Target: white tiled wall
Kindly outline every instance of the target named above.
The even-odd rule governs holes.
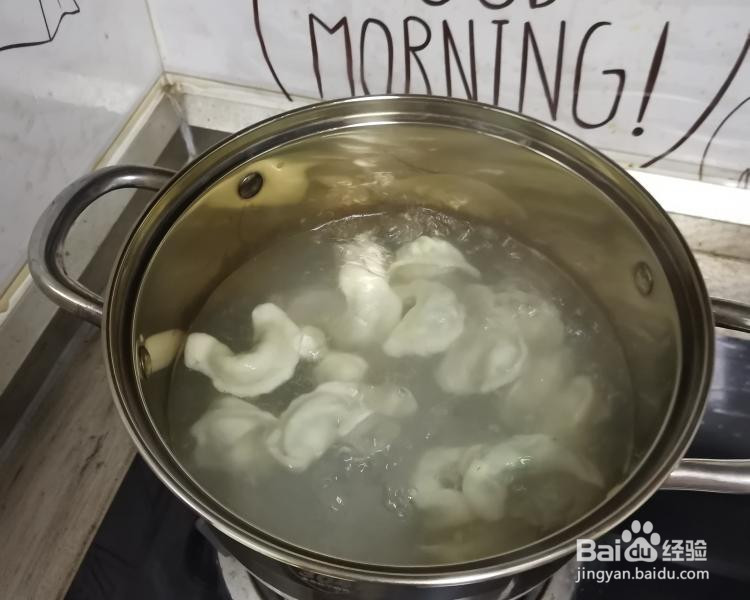
[[[42,210],[65,185],[89,170],[107,147],[138,103],[160,74],[161,66],[145,0],[45,0],[41,2],[26,0],[4,0],[0,5],[0,177],[3,183],[0,198],[0,293],[25,261],[26,246],[32,227]]]

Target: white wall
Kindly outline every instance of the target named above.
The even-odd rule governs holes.
[[[0,4],[0,179],[0,293],[25,261],[26,246],[32,227],[42,210],[63,187],[77,177],[89,171],[162,71],[145,0],[44,0],[40,3],[35,0],[3,0]]]
[[[444,19],[448,24],[466,70],[469,63],[469,23],[473,21],[478,100],[493,103],[496,65],[501,66],[498,105],[518,110],[526,22],[534,33],[553,92],[560,25],[565,22],[558,111],[554,117],[545,98],[531,45],[527,45],[527,70],[523,112],[548,121],[639,167],[679,145],[651,167],[711,180],[726,179],[734,184],[750,162],[746,140],[750,138],[750,103],[739,105],[750,93],[750,56],[745,56],[732,77],[733,65],[741,58],[750,25],[750,3],[743,0],[501,0],[381,0],[377,2],[324,0],[149,0],[165,68],[170,71],[269,89],[279,89],[263,56],[256,29],[259,25],[267,52],[282,86],[291,94],[319,97],[309,27],[311,13],[330,27],[346,16],[351,45],[351,71],[355,96],[364,93],[360,68],[362,28],[366,18],[379,19],[391,36],[393,53],[392,92],[405,92],[405,19],[409,27],[412,46],[424,41],[425,27],[415,17],[427,23],[432,38],[419,54],[435,94],[447,94]],[[351,95],[343,25],[333,36],[315,23],[320,79],[325,99]],[[371,93],[387,92],[388,54],[385,34],[377,23],[367,28],[364,62],[365,79]],[[586,122],[604,121],[616,100],[619,77],[625,75],[624,88],[613,118],[599,127],[585,128],[573,118],[576,66],[584,35],[597,23],[609,23],[593,30],[581,63],[577,115]],[[639,115],[656,49],[667,22],[662,58],[642,120]],[[455,61],[449,51],[453,96],[467,97]],[[411,56],[411,92],[427,91],[416,60]],[[492,20],[508,20],[502,27],[501,59],[497,63],[497,26]],[[700,166],[704,152],[707,158],[701,172]],[[726,117],[711,144],[712,135]]]
[[[633,165],[737,185],[750,162],[747,144],[750,133],[750,56],[746,56],[750,5],[746,0],[629,0],[441,0],[382,0],[376,2],[329,0],[41,0],[41,4],[30,0],[4,0],[0,5],[0,172],[4,184],[0,193],[0,291],[24,262],[26,240],[41,210],[65,184],[90,169],[161,71],[160,56],[165,70],[311,97],[331,98],[351,95],[349,70],[355,95],[386,92],[389,67],[387,37],[392,41],[391,92],[406,92],[406,64],[411,68],[410,92],[427,91],[418,57],[435,94],[448,93],[447,64],[454,97],[467,97],[459,70],[444,31],[446,23],[469,81],[470,62],[476,67],[477,100],[494,103],[496,74],[500,72],[497,105],[517,110],[524,90],[523,112],[555,124]],[[526,31],[534,34],[553,96],[558,56],[561,66],[556,115],[552,114]],[[611,119],[599,126],[586,129],[574,116],[589,122],[604,121],[616,101],[619,78],[624,78],[623,90]],[[413,46],[422,44],[428,27],[432,39],[413,55],[406,51],[405,23]],[[347,52],[343,21],[335,35],[324,31],[344,18],[352,51]],[[319,71],[317,75],[309,25],[313,14]],[[655,52],[665,31],[662,60],[655,70]],[[644,102],[650,71],[654,73],[651,101]],[[470,61],[469,26],[474,30],[474,60]],[[523,48],[527,49],[527,73],[522,86]],[[564,22],[565,37],[560,54],[557,42]],[[582,56],[579,86],[575,85],[578,57]],[[366,41],[361,53],[362,30],[369,18]],[[149,6],[159,47],[157,51],[146,2]],[[582,41],[589,32],[589,46],[582,53]],[[259,29],[268,54],[264,58]]]

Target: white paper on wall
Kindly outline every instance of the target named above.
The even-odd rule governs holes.
[[[553,124],[616,156],[631,166],[670,171],[707,180],[728,180],[743,187],[748,185],[750,161],[746,141],[750,136],[749,4],[743,0],[628,0],[382,0],[378,2],[317,0],[150,0],[167,70],[319,98],[385,93],[424,92],[473,99],[519,111]]]

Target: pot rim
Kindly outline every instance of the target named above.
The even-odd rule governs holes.
[[[598,538],[621,523],[655,493],[682,457],[699,426],[710,381],[710,369],[713,363],[713,321],[708,294],[697,264],[686,242],[668,215],[638,182],[616,163],[574,136],[533,118],[493,106],[466,100],[420,95],[390,95],[349,98],[313,104],[276,115],[235,133],[197,157],[177,173],[155,197],[129,235],[113,268],[105,299],[102,340],[110,386],[119,413],[140,454],[163,483],[184,502],[224,534],[253,551],[296,568],[346,580],[356,579],[376,583],[402,585],[465,585],[512,575],[538,567],[574,552],[577,538]],[[211,167],[210,158],[243,138],[258,134],[292,118],[315,120],[314,115],[338,109],[348,116],[360,114],[356,109],[372,106],[377,115],[393,116],[377,106],[409,102],[428,105],[436,110],[456,108],[460,112],[473,115],[473,125],[483,125],[493,117],[501,117],[551,137],[552,141],[575,149],[601,169],[606,168],[646,202],[661,232],[670,236],[671,257],[681,253],[683,274],[693,305],[681,308],[693,313],[687,325],[694,328],[701,348],[691,374],[686,375],[681,363],[668,414],[654,442],[642,461],[625,482],[589,513],[563,529],[519,549],[480,560],[435,566],[390,566],[348,561],[302,549],[259,530],[236,516],[205,492],[174,457],[157,429],[133,380],[135,376],[132,348],[121,348],[115,341],[132,338],[133,315],[121,310],[125,291],[132,300],[153,252],[138,256],[149,236],[140,236],[142,227],[162,198],[169,195],[181,180],[192,177],[195,190],[205,189],[206,166]],[[661,440],[676,399],[685,385],[685,376],[691,376],[693,404],[685,426],[677,439],[669,445],[656,470],[613,510],[604,511],[632,482],[633,474],[643,469],[647,458],[653,462],[655,449]],[[237,165],[280,145],[274,143],[239,159],[232,157]],[[145,436],[142,416],[133,411],[135,406],[145,413],[150,429]],[[183,201],[180,210],[173,210],[168,226],[192,201]],[[301,139],[296,136],[280,143],[287,143]],[[128,261],[137,262],[141,270],[135,269]],[[203,491],[203,499],[196,498],[197,491]],[[584,521],[593,521],[593,525],[582,527]],[[311,133],[320,134],[331,130],[321,129]],[[216,171],[222,173],[234,167],[225,167]],[[535,149],[533,140],[528,140],[530,148]],[[686,322],[680,312],[680,325]],[[368,122],[382,125],[382,120]]]

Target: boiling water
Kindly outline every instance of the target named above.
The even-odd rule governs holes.
[[[538,539],[570,523],[598,504],[624,477],[629,468],[633,420],[632,393],[625,363],[612,328],[596,304],[550,260],[508,233],[421,208],[347,218],[283,237],[250,259],[217,288],[193,323],[191,331],[212,334],[236,352],[248,351],[253,343],[251,312],[259,303],[272,302],[287,311],[299,295],[311,289],[337,289],[342,246],[362,233],[392,252],[425,234],[452,243],[481,274],[481,284],[529,291],[555,306],[564,327],[564,346],[571,373],[588,377],[593,384],[595,403],[578,429],[562,433],[553,427],[547,437],[591,464],[602,477],[596,485],[554,470],[526,478],[513,475],[527,462],[525,457],[509,471],[502,518],[469,518],[453,524],[421,508],[415,497],[414,475],[425,452],[436,448],[491,447],[517,434],[545,433],[555,409],[509,405],[502,407],[511,385],[486,393],[448,394],[436,382],[435,371],[443,355],[388,357],[379,344],[356,351],[370,364],[364,381],[370,384],[394,383],[411,391],[418,405],[417,413],[398,420],[386,419],[365,431],[364,439],[338,441],[304,471],[291,471],[269,455],[243,467],[202,466],[195,462],[196,442],[189,430],[219,395],[209,378],[176,361],[169,399],[170,436],[181,461],[213,496],[240,516],[268,533],[310,550],[352,560],[391,565],[422,565],[468,560],[511,550]],[[300,361],[292,378],[268,394],[245,400],[279,417],[295,397],[315,389],[314,362]],[[442,280],[460,296],[473,279],[454,274]],[[439,484],[453,489],[462,485],[443,472]],[[526,363],[534,365],[534,348],[530,348]],[[545,399],[553,407],[557,397]]]

